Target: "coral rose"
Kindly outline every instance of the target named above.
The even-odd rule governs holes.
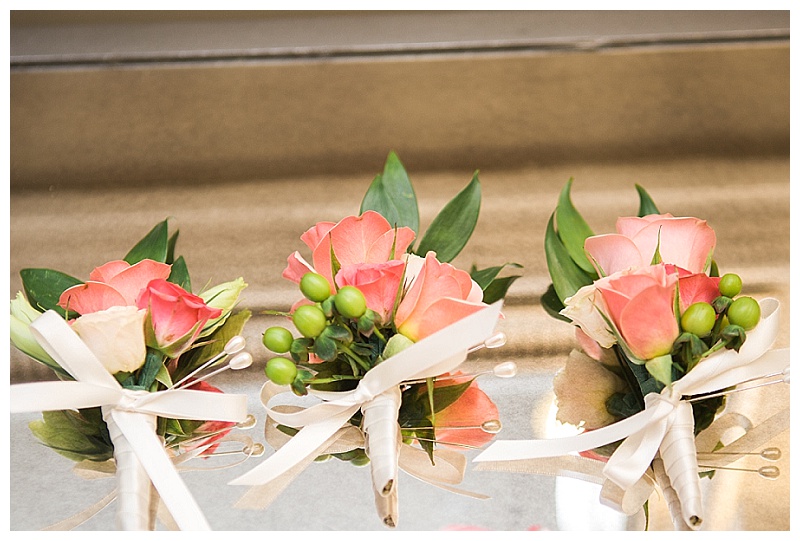
[[[397,259],[383,263],[371,264],[357,264],[342,268],[337,274],[335,279],[338,287],[353,286],[359,289],[365,297],[367,307],[379,315],[383,324],[387,323],[390,319],[393,311],[405,270],[405,264]]]
[[[437,442],[481,447],[493,439],[494,434],[478,428],[447,428],[465,426],[478,427],[487,421],[499,420],[498,408],[488,396],[478,387],[477,382],[473,381],[460,397],[451,404],[435,414],[434,423]],[[434,386],[442,387],[453,383],[441,384],[437,381]]]
[[[668,214],[640,217],[620,217],[616,224],[617,234],[598,235],[587,238],[584,245],[585,250],[604,276],[610,275],[623,270],[645,267],[651,265],[657,248],[662,262],[675,265],[692,273],[702,273],[708,265],[716,243],[716,234],[706,221],[691,217],[674,217]]]
[[[133,265],[121,260],[112,261],[94,269],[90,274],[87,282],[69,288],[62,293],[58,301],[59,306],[82,315],[107,309],[113,306],[134,306],[139,294],[151,280],[168,278],[171,271],[171,266],[167,264],[145,259]]]
[[[674,307],[678,284],[678,274],[667,272],[665,264],[659,264],[632,271],[623,271],[595,282],[595,286],[602,295],[606,309],[606,314],[614,324],[633,355],[642,360],[649,360],[669,353],[679,333]]]
[[[190,348],[207,322],[221,315],[222,310],[209,307],[201,298],[186,291],[179,286],[161,279],[151,281],[140,294],[136,302],[138,308],[148,309],[148,320],[145,326],[147,345],[156,349],[174,359]]]
[[[334,281],[331,250],[335,255],[341,269],[358,264],[378,264],[399,259],[406,251],[416,236],[411,228],[405,227],[393,228],[383,216],[374,211],[368,211],[359,216],[349,216],[335,224],[331,222],[320,222],[308,230],[301,236],[301,240],[312,250],[312,266],[297,251],[289,256],[287,267],[281,276],[298,284],[303,275],[308,272],[318,272],[330,282],[332,294]]]
[[[468,273],[447,263],[440,263],[436,258],[434,252],[428,252],[421,268],[416,276],[408,276],[412,281],[409,289],[400,302],[395,317],[397,331],[416,342],[459,320],[480,310],[486,306],[482,301],[483,293],[479,285],[471,279]],[[414,268],[416,264],[411,261],[415,256],[409,256],[408,270]]]

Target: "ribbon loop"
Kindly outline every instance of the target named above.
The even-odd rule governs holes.
[[[171,418],[204,420],[209,419],[236,422],[245,421],[247,414],[247,396],[184,390],[149,392],[124,389],[63,319],[55,311],[46,311],[31,324],[31,332],[44,349],[77,381],[38,382],[11,386],[11,412],[42,411],[102,407],[107,421],[115,423],[149,476],[169,512],[181,528],[186,530],[209,529],[203,514],[166,453],[163,443],[148,424],[142,421],[143,417],[156,416]]]
[[[722,350],[704,359],[689,372],[659,393],[651,393],[645,396],[645,410],[608,426],[570,437],[553,440],[496,441],[475,458],[475,462],[501,462],[555,457],[596,448],[614,442],[621,442],[603,469],[604,476],[624,492],[613,497],[615,501],[625,501],[627,490],[634,490],[659,452],[666,454],[665,465],[671,478],[675,475],[681,478],[682,486],[698,476],[693,426],[692,405],[683,398],[716,392],[749,381],[783,372],[789,365],[789,350],[770,350],[778,335],[780,306],[776,299],[764,299],[760,302],[762,318],[758,325],[747,334],[747,339],[739,351]],[[683,501],[685,519],[693,528],[700,524],[699,503],[690,492],[688,497],[694,501]],[[617,492],[610,488],[605,491],[610,494]],[[684,460],[686,454],[693,455]],[[674,465],[671,473],[670,464]]]
[[[288,442],[255,468],[229,483],[235,485],[261,485],[272,481],[299,464],[322,446],[366,403],[383,393],[402,384],[406,380],[416,379],[419,374],[441,374],[457,367],[464,360],[470,347],[483,342],[491,336],[500,317],[502,300],[476,312],[425,338],[377,365],[366,373],[355,390],[341,393],[329,392],[314,392],[323,402],[298,411],[286,412],[267,406],[267,415],[276,422],[301,430]],[[262,388],[262,398],[273,388]]]

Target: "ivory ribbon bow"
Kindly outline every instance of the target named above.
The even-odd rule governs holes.
[[[384,392],[399,385],[404,381],[436,376],[453,370],[466,359],[468,348],[483,342],[491,336],[500,316],[502,300],[476,312],[427,337],[369,370],[354,390],[346,392],[315,393],[323,402],[302,410],[293,412],[284,412],[268,408],[268,415],[279,424],[301,429],[290,440],[262,463],[230,483],[234,485],[260,485],[268,483],[288,471],[314,453],[340,429],[363,405]]]
[[[11,413],[103,407],[110,415],[132,447],[168,510],[182,530],[210,530],[208,523],[192,495],[181,478],[155,432],[140,420],[140,413],[177,419],[214,420],[233,422],[243,422],[247,415],[247,396],[188,390],[170,390],[152,393],[124,389],[62,318],[55,311],[47,311],[31,324],[31,332],[48,354],[76,380],[27,383],[11,386]]]
[[[603,474],[624,492],[635,487],[649,467],[660,448],[664,456],[663,444],[681,431],[680,422],[688,416],[691,420],[691,405],[683,397],[715,392],[751,380],[781,373],[789,366],[789,350],[769,350],[777,336],[779,328],[779,302],[774,299],[763,299],[761,303],[762,318],[758,326],[748,333],[746,341],[738,353],[732,350],[724,350],[711,355],[680,379],[664,389],[660,394],[650,393],[645,398],[645,410],[611,425],[575,436],[550,440],[508,440],[495,442],[475,458],[474,462],[496,462],[555,457],[596,448],[611,443],[624,440],[611,457],[603,470]],[[680,475],[697,480],[698,470],[694,438],[690,437],[687,442],[673,445],[680,455],[675,460],[682,461]],[[685,495],[681,500],[685,520],[691,525],[691,503]],[[694,506],[699,506],[699,494]],[[670,475],[673,486],[676,480]]]

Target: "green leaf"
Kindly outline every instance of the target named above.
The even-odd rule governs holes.
[[[625,393],[614,393],[606,402],[606,409],[610,414],[620,418],[627,418],[637,413],[642,410],[639,400],[636,394],[632,392]]]
[[[148,347],[147,350],[145,362],[140,371],[138,377],[137,385],[148,389],[156,379],[156,377],[160,370],[164,365],[165,356],[154,349]]]
[[[414,252],[419,255],[424,257],[428,251],[434,251],[441,262],[450,262],[460,253],[471,236],[477,223],[481,204],[481,187],[476,170],[470,183],[449,202],[445,206],[434,219],[428,228]]]
[[[191,292],[191,283],[188,269],[183,256],[180,256],[172,262],[171,270],[168,281],[179,286],[188,292]]]
[[[584,245],[586,238],[592,236],[593,232],[584,219],[574,206],[570,197],[570,191],[573,180],[571,177],[562,190],[560,194],[555,213],[555,218],[558,235],[572,259],[582,270],[592,276],[595,272],[593,266],[585,254]]]
[[[473,381],[474,378],[462,383],[451,385],[436,387],[433,391],[434,413],[440,412],[460,398]]]
[[[673,382],[672,373],[672,355],[666,354],[647,360],[645,366],[647,370],[656,380],[665,385],[669,385]]]
[[[661,214],[650,196],[644,188],[637,183],[635,186],[640,198],[640,205],[638,213],[638,216],[641,217],[653,214]]]
[[[485,290],[505,267],[520,268],[523,266],[513,262],[509,262],[502,265],[479,270],[473,265],[470,272],[470,277],[480,286],[482,290]]]
[[[149,259],[160,262],[166,262],[167,258],[169,241],[168,240],[168,228],[167,219],[158,224],[142,239],[132,248],[124,258],[125,261],[132,265],[145,259]]]
[[[394,227],[410,227],[416,235],[419,230],[419,215],[417,199],[412,185],[406,171],[395,152],[390,152],[385,163],[383,174],[376,176],[366,193],[361,204],[360,213],[370,210],[378,212]]]
[[[521,276],[517,275],[504,277],[493,280],[484,291],[483,296],[483,302],[490,304],[502,299],[505,298],[507,292],[510,286]]]
[[[314,341],[314,345],[313,350],[316,356],[325,361],[331,361],[337,356],[337,351],[336,342],[328,336],[320,335]],[[354,369],[354,376],[358,372]]]
[[[554,318],[568,323],[572,323],[570,319],[560,313],[560,311],[564,309],[564,305],[556,293],[553,284],[549,284],[547,291],[540,298],[542,306],[549,315]]]
[[[28,268],[20,271],[24,292],[31,306],[43,312],[47,310],[54,310],[64,317],[65,311],[57,305],[59,298],[66,289],[84,282],[64,273],[50,269],[38,269]]]
[[[696,435],[710,426],[714,420],[718,412],[722,410],[725,405],[725,396],[718,397],[692,402],[693,415],[695,422],[695,427],[694,434]]]
[[[341,325],[335,324],[331,324],[325,328],[321,334],[333,340],[343,342],[348,342],[352,341],[353,337],[352,332],[348,328]]]
[[[554,219],[555,213],[553,213],[549,220],[545,236],[545,254],[549,271],[556,294],[561,302],[575,294],[581,287],[593,283],[592,277],[582,270],[571,257],[563,243],[554,229]]]
[[[77,462],[84,460],[101,461],[107,460],[113,457],[113,448],[100,412],[100,408],[92,408],[78,411],[68,410],[43,412],[41,420],[32,421],[29,425],[30,430],[41,442],[63,456]]]
[[[165,263],[170,264],[174,263],[175,257],[175,252],[177,240],[179,235],[179,231],[177,231],[169,238],[168,242],[167,253]]]
[[[164,385],[165,387],[170,388],[173,386],[173,381],[165,364],[161,364],[160,368],[156,374],[155,379],[157,381]]]

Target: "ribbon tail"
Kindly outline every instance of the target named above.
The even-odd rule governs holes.
[[[268,483],[292,468],[316,450],[344,425],[357,410],[360,406],[356,405],[344,410],[339,413],[324,420],[304,427],[288,442],[263,462],[245,474],[229,482],[232,485],[260,485]]]
[[[10,386],[10,395],[11,413],[16,413],[40,411],[56,411],[70,409],[80,409],[117,403],[121,395],[120,387],[116,388],[76,381],[48,381],[17,384]]]
[[[113,410],[109,413],[133,449],[156,489],[178,525],[183,530],[207,530],[211,529],[198,505],[165,452],[162,443],[153,429],[136,417],[140,414],[118,410]]]

